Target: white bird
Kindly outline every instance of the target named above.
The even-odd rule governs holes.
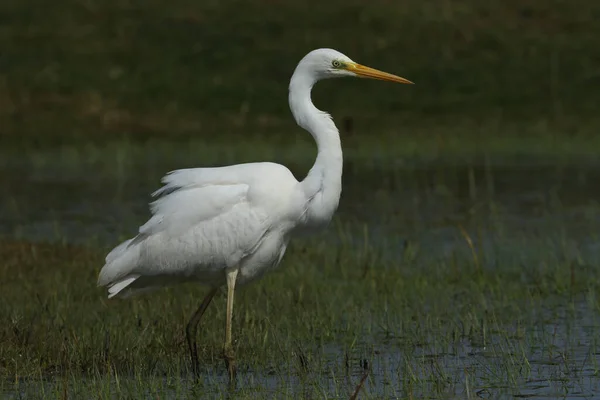
[[[297,124],[311,133],[318,147],[317,159],[305,179],[299,182],[285,166],[269,162],[259,162],[212,168],[181,169],[169,173],[163,179],[164,186],[152,194],[160,197],[151,204],[152,218],[139,228],[139,234],[116,247],[107,255],[105,264],[99,274],[98,285],[108,287],[109,297],[126,297],[135,293],[186,281],[195,281],[209,286],[210,290],[186,326],[186,337],[195,373],[199,367],[195,337],[198,324],[204,312],[219,288],[227,284],[227,308],[224,356],[231,380],[234,376],[235,370],[231,331],[234,291],[235,286],[251,282],[277,266],[283,257],[290,238],[300,231],[323,227],[329,222],[338,206],[341,192],[343,158],[339,133],[330,115],[316,108],[311,101],[311,89],[316,82],[322,79],[338,77],[365,77],[407,84],[412,83],[406,79],[358,64],[334,49],[317,49],[307,54],[297,65],[289,85],[289,106]]]

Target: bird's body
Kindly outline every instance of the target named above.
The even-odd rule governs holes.
[[[225,167],[176,170],[164,178],[165,186],[155,194],[166,193],[152,205],[153,217],[142,227],[137,237],[124,243],[108,255],[107,262],[100,275],[100,284],[110,285],[109,296],[134,294],[136,290],[142,290],[191,280],[212,286],[222,286],[225,282],[225,271],[229,268],[240,269],[236,284],[244,284],[260,276],[267,270],[277,265],[284,253],[296,220],[302,219],[302,204],[306,203],[298,182],[286,167],[272,163],[253,163]]]
[[[228,284],[228,317],[226,348],[231,346],[231,318],[234,285],[251,282],[279,264],[291,237],[300,231],[313,230],[327,225],[337,208],[340,199],[343,158],[339,134],[330,116],[313,105],[310,94],[313,86],[320,79],[339,76],[362,76],[404,83],[411,83],[402,78],[357,64],[341,53],[330,49],[318,49],[307,54],[297,66],[289,85],[289,105],[297,123],[311,133],[317,144],[318,152],[315,163],[304,180],[298,181],[285,166],[267,162],[243,164],[224,167],[184,169],[171,172],[163,178],[164,186],[153,194],[160,196],[151,206],[153,216],[140,228],[137,236],[119,245],[109,253],[99,276],[98,284],[109,288],[109,297],[120,296],[124,297],[138,292],[187,281],[196,281],[213,287],[188,325],[187,337],[193,361],[197,363],[194,334],[196,325],[218,287]]]

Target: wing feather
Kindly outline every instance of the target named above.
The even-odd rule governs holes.
[[[139,233],[136,237],[121,244],[109,254],[99,276],[99,285],[114,286],[113,295],[128,287],[145,286],[139,281],[154,276],[178,276],[194,274],[218,274],[224,267],[236,264],[259,244],[268,229],[268,221],[264,211],[253,206],[248,199],[250,185],[243,173],[246,169],[235,166],[218,168],[201,168],[173,171],[163,178],[164,186],[152,195],[160,197],[149,205],[153,216],[139,228]]]
[[[150,207],[153,215],[150,220],[139,228],[139,233],[144,237],[167,229],[171,235],[176,235],[184,232],[202,221],[207,221],[229,210],[234,206],[247,200],[249,185],[245,184],[233,184],[231,185],[215,185],[195,187],[187,186],[160,198],[152,203]]]
[[[161,179],[164,186],[155,191],[152,195],[157,196],[166,195],[175,191],[188,188],[196,188],[211,185],[227,185],[243,183],[248,183],[247,179],[249,170],[249,166],[255,167],[268,163],[253,163],[251,164],[242,164],[223,167],[181,169],[169,172]]]

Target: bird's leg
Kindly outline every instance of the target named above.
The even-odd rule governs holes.
[[[213,288],[205,297],[199,307],[195,312],[186,327],[186,338],[190,353],[193,371],[196,376],[198,376],[199,370],[199,365],[197,349],[196,338],[197,327],[201,318],[218,290],[218,288]]]
[[[232,317],[233,309],[234,291],[238,270],[236,269],[227,272],[227,301],[226,332],[224,350],[224,356],[225,362],[229,375],[230,383],[234,382],[236,371],[235,360],[235,356],[232,344]]]

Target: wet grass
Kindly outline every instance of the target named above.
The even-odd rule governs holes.
[[[594,199],[596,140],[586,130],[570,137],[557,131],[566,126],[550,122],[469,122],[459,126],[431,126],[406,137],[390,130],[364,143],[359,136],[345,132],[344,145],[346,159],[344,195],[337,218],[325,237],[294,241],[280,271],[237,293],[234,331],[241,375],[235,398],[348,398],[365,372],[369,373],[360,398],[486,397],[590,395],[598,386],[598,270],[597,233],[600,209]],[[199,384],[192,380],[182,328],[205,292],[194,285],[164,290],[127,301],[108,301],[94,283],[108,245],[130,235],[147,215],[145,201],[163,173],[173,168],[268,160],[285,163],[301,178],[314,158],[315,148],[307,135],[296,128],[298,141],[263,132],[233,143],[226,137],[135,140],[127,139],[85,144],[78,143],[35,149],[16,146],[2,149],[0,174],[9,194],[0,203],[2,228],[10,227],[0,243],[0,291],[4,300],[0,306],[0,373],[6,396],[78,398],[92,393],[99,398],[148,396],[169,398],[230,396],[220,355],[224,333],[224,297],[213,303],[200,330],[203,377]],[[512,201],[528,203],[517,213]],[[76,229],[65,229],[74,220]]]
[[[597,180],[582,142],[570,141],[571,147],[538,147],[538,153],[520,148],[517,136],[499,135],[486,160],[475,143],[460,145],[459,137],[441,142],[439,149],[423,140],[413,153],[404,146],[377,150],[354,146],[352,135],[345,143],[347,160],[344,194],[339,214],[324,237],[294,241],[279,271],[237,293],[234,327],[241,376],[235,398],[348,398],[366,370],[369,374],[359,398],[398,397],[402,398],[542,395],[592,394],[599,385],[597,356],[599,259],[596,243],[600,211],[589,183]],[[307,141],[280,148],[277,140],[253,147],[252,141],[225,144],[199,140],[178,142],[153,140],[144,144],[128,141],[31,151],[24,154],[6,153],[1,173],[14,200],[1,202],[2,224],[13,229],[0,241],[0,319],[0,373],[6,396],[79,398],[94,392],[94,397],[229,397],[221,352],[224,330],[224,299],[221,295],[210,308],[200,331],[201,383],[192,380],[182,329],[205,292],[194,284],[159,291],[126,301],[108,301],[94,283],[109,245],[131,234],[147,215],[144,197],[156,187],[160,176],[170,168],[269,159],[286,163],[301,177],[314,156],[314,145]],[[50,232],[39,228],[52,223]],[[37,222],[31,230],[22,226]]]
[[[268,160],[284,163],[300,178],[314,160],[315,148],[309,136],[294,125],[286,105],[288,79],[299,58],[313,48],[331,46],[366,64],[405,76],[418,84],[412,88],[349,80],[321,83],[315,90],[316,105],[331,112],[342,131],[345,156],[344,196],[333,225],[324,237],[294,242],[279,271],[238,292],[233,322],[241,377],[234,398],[348,398],[367,370],[368,376],[359,398],[405,398],[545,396],[592,396],[598,389],[599,284],[597,155],[600,148],[597,110],[599,3],[586,0],[570,2],[474,1],[436,3],[408,0],[396,5],[383,1],[306,2],[273,5],[269,2],[162,1],[63,1],[50,9],[42,0],[7,0],[0,7],[0,178],[5,193],[0,200],[0,391],[8,398],[138,398],[229,397],[220,353],[224,334],[224,296],[213,303],[201,328],[200,353],[204,371],[201,383],[192,381],[182,329],[205,292],[195,285],[163,290],[128,301],[108,301],[94,283],[108,246],[131,234],[147,215],[145,195],[157,187],[159,178],[169,169]]]
[[[356,236],[359,227],[337,219],[327,240],[295,241],[281,270],[237,292],[234,333],[241,374],[236,396],[257,398],[266,395],[301,398],[348,397],[368,364],[370,370],[363,397],[396,396],[407,398],[453,396],[473,397],[475,392],[497,396],[541,390],[548,394],[588,392],[597,384],[598,289],[600,277],[595,258],[571,249],[574,239],[559,233],[515,236],[497,227],[491,247],[457,227],[454,236],[462,244],[444,256],[430,257],[425,243],[414,240],[397,249],[384,248],[380,239]],[[104,252],[96,247],[5,241],[0,242],[1,318],[5,322],[0,329],[0,368],[4,393],[69,398],[95,392],[98,398],[140,395],[166,397],[226,395],[225,372],[220,355],[224,333],[225,307],[223,295],[210,307],[201,329],[200,356],[203,363],[203,381],[193,384],[183,333],[184,324],[205,291],[195,285],[163,290],[127,301],[108,301],[94,283]]]

